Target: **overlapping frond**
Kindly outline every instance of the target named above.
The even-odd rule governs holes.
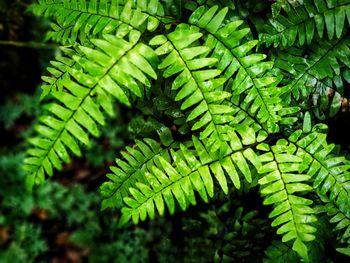
[[[264,197],[264,205],[272,205],[275,207],[268,217],[273,218],[272,226],[278,227],[277,234],[283,235],[282,242],[286,242],[293,241],[292,249],[298,253],[307,263],[308,259],[308,250],[305,243],[315,239],[314,233],[317,229],[311,224],[317,220],[314,214],[316,212],[310,206],[313,202],[309,199],[299,196],[312,190],[312,187],[307,184],[311,176],[304,172],[303,159],[298,156],[298,147],[284,139],[279,139],[275,145],[271,147],[266,144],[260,145],[260,149],[268,152],[259,156],[263,164],[258,173],[263,174],[259,182],[261,186],[261,193]]]
[[[269,23],[265,27],[266,32],[259,35],[259,40],[269,46],[273,44],[275,48],[280,45],[285,47],[294,45],[297,41],[300,46],[306,43],[310,44],[316,34],[321,38],[325,35],[327,35],[328,39],[340,38],[346,31],[345,26],[348,20],[350,26],[350,0],[344,0],[334,1],[332,0],[302,0],[301,4],[291,5],[284,5],[288,8],[284,8],[285,15],[280,12],[276,17],[269,19]]]
[[[40,0],[31,7],[35,14],[53,18],[54,22],[51,25],[52,31],[48,33],[48,37],[63,44],[74,44],[78,38],[81,43],[84,43],[86,39],[92,38],[99,34],[115,34],[120,37],[127,35],[132,30],[137,30],[141,32],[146,30],[153,31],[162,23],[169,23],[172,19],[164,17],[164,10],[159,0],[140,0],[136,1],[130,0]]]
[[[350,192],[349,188],[350,176],[350,162],[344,156],[336,156],[331,153],[335,145],[333,144],[328,144],[326,140],[326,135],[322,133],[313,132],[295,143],[299,147],[298,152],[298,156],[303,159],[303,165],[306,169],[307,175],[311,177],[313,182],[313,186],[321,195],[326,196],[342,211],[348,211],[348,216],[350,209]],[[296,140],[297,136],[292,140]]]
[[[209,7],[211,7],[215,5],[218,5],[223,8],[226,7],[227,7],[232,10],[236,9],[236,4],[234,1],[226,0],[207,1],[205,0],[188,0],[190,1],[186,1],[185,8],[193,11],[198,8],[198,6],[206,5]]]
[[[142,141],[136,141],[137,148],[126,147],[126,151],[121,153],[124,159],[116,159],[117,166],[110,166],[111,172],[106,175],[110,180],[109,182],[105,182],[100,188],[101,193],[103,197],[102,208],[103,209],[110,207],[121,207],[123,203],[123,198],[129,195],[129,187],[135,187],[136,182],[146,182],[145,178],[145,174],[151,166],[155,165],[154,162],[157,156],[168,159],[167,154],[169,153],[161,147],[157,142],[151,139],[145,139]]]
[[[263,261],[265,263],[281,263],[298,262],[299,258],[299,257],[296,252],[292,250],[292,248],[287,244],[282,242],[278,240],[273,240],[271,245],[269,246],[265,252],[266,256]]]
[[[219,10],[217,6],[214,6],[208,10],[203,6],[195,11],[190,17],[189,22],[204,31],[206,39],[204,46],[208,47],[212,57],[218,59],[217,68],[223,72],[223,76],[228,80],[226,91],[232,92],[233,95],[241,96],[241,100],[250,105],[249,110],[264,127],[270,132],[274,132],[278,131],[278,127],[277,123],[279,119],[277,112],[280,108],[280,102],[277,85],[277,78],[268,73],[273,66],[273,62],[265,61],[266,55],[258,53],[252,52],[253,48],[257,45],[258,40],[248,40],[244,37],[250,33],[250,28],[240,28],[243,22],[240,20],[232,21],[225,25],[225,19],[227,12],[227,8]]]
[[[325,199],[322,200],[327,203],[323,206],[320,206],[316,207],[316,208],[319,213],[325,213],[329,216],[330,220],[329,221],[333,226],[333,231],[335,231],[339,242],[349,247],[350,245],[350,215],[349,210],[346,210],[342,211],[329,200]]]
[[[288,98],[287,102],[291,101],[291,94],[296,99],[308,97],[312,91],[316,88],[317,82],[328,78],[332,78],[341,74],[342,70],[342,66],[349,70],[350,66],[348,56],[350,49],[350,39],[347,35],[335,41],[325,41],[318,44],[314,43],[312,46],[312,53],[306,58],[304,57],[305,53],[305,50],[297,48],[290,48],[288,51],[280,52],[276,58],[275,63],[275,67],[281,69],[288,78],[289,75],[288,84],[284,87],[282,96]]]
[[[283,224],[276,233],[285,233],[282,241],[284,242],[295,238],[293,249],[304,258],[306,252],[304,242],[313,240],[314,227],[308,225],[304,225],[312,222],[317,219],[313,216],[314,210],[309,207],[312,203],[310,200],[300,197],[294,195],[295,192],[307,192],[313,189],[306,182],[313,182],[313,187],[320,196],[322,200],[328,199],[334,209],[329,211],[337,210],[339,221],[349,216],[349,204],[350,197],[348,185],[350,181],[350,162],[343,157],[335,156],[331,153],[335,144],[328,144],[326,140],[326,135],[320,132],[314,131],[303,137],[301,131],[296,131],[289,137],[289,141],[282,139],[277,142],[276,146],[271,147],[273,154],[269,152],[259,157],[268,163],[262,166],[260,173],[265,169],[270,173],[262,178],[259,183],[267,186],[260,191],[268,196],[263,203],[269,204],[277,204],[269,217],[275,217],[283,213],[273,222],[273,226]],[[269,150],[268,145],[264,145],[262,150]],[[291,212],[288,221],[286,214]],[[343,228],[347,227],[345,219]],[[293,221],[296,228],[291,227]],[[293,210],[293,206],[298,208]],[[335,217],[332,221],[336,221]]]
[[[135,182],[133,187],[128,189],[129,195],[123,199],[125,204],[122,210],[123,215],[120,223],[124,223],[131,219],[136,223],[140,220],[145,220],[147,216],[154,218],[156,208],[161,216],[165,211],[165,207],[168,207],[170,214],[174,213],[175,209],[175,199],[180,207],[184,210],[191,204],[196,204],[195,196],[194,192],[197,192],[202,199],[207,202],[209,197],[213,197],[214,193],[214,181],[217,181],[224,193],[228,193],[228,180],[232,181],[233,185],[239,189],[241,186],[241,178],[245,178],[246,181],[251,182],[254,175],[253,168],[257,171],[260,167],[259,158],[252,149],[248,148],[228,154],[221,159],[215,154],[208,152],[198,138],[194,137],[192,141],[179,145],[177,149],[173,147],[167,149],[160,154],[154,155],[152,161],[148,161],[141,170],[144,176],[145,182]],[[113,176],[118,181],[117,185],[121,185],[120,180],[127,181],[127,166],[124,165],[123,170],[118,169]],[[118,188],[116,195],[123,196]]]
[[[222,90],[222,85],[225,81],[225,78],[219,78],[221,71],[215,68],[209,68],[217,63],[217,58],[206,57],[200,56],[209,50],[195,42],[203,35],[186,24],[178,25],[176,30],[166,35],[159,35],[152,39],[150,45],[161,45],[155,50],[158,55],[167,55],[158,67],[164,71],[162,76],[167,77],[176,76],[171,88],[177,92],[175,99],[177,101],[182,101],[180,109],[188,111],[187,121],[192,123],[192,131],[202,130],[200,139],[209,138],[208,145],[212,152],[220,149],[221,152],[225,152],[229,149],[227,143],[230,139],[227,133],[229,122],[233,120],[231,114],[233,111],[229,101],[224,101],[231,97],[231,94]]]
[[[67,73],[64,78],[57,80],[66,92],[51,92],[56,101],[45,106],[49,114],[40,118],[41,124],[37,125],[36,129],[40,136],[29,140],[35,148],[28,150],[29,157],[25,161],[27,171],[31,174],[28,178],[28,184],[41,183],[44,179],[44,174],[53,175],[53,168],[60,169],[62,161],[66,162],[70,159],[66,149],[70,149],[75,155],[80,155],[80,148],[76,140],[89,147],[89,133],[95,136],[99,135],[99,126],[104,124],[103,110],[113,116],[113,97],[123,104],[129,105],[131,96],[142,97],[144,87],[150,87],[150,78],[157,78],[154,68],[157,64],[157,56],[151,48],[139,42],[140,33],[132,30],[129,34],[129,41],[110,35],[105,35],[103,39],[90,40],[96,46],[92,49],[80,45],[79,49],[83,56],[73,52],[69,52],[68,59],[56,64],[58,70],[64,66]],[[69,67],[72,60],[76,62],[73,67]]]
[[[235,111],[231,114],[234,118],[230,125],[240,134],[246,134],[245,136],[241,136],[242,139],[241,142],[245,146],[254,144],[263,141],[267,138],[269,134],[268,130],[257,121],[256,120],[254,114],[251,113],[250,108],[250,103],[245,101],[241,101],[241,95],[236,95],[231,97],[232,107]],[[235,144],[231,144],[231,149],[237,149]],[[236,134],[230,133],[230,137],[236,137]]]
[[[68,70],[75,68],[80,69],[80,66],[72,58],[73,55],[79,55],[79,51],[72,49],[65,49],[64,47],[63,51],[64,55],[56,56],[55,60],[49,62],[51,65],[46,68],[49,74],[46,76],[42,76],[42,80],[45,82],[41,86],[42,91],[41,95],[41,99],[45,98],[51,91],[63,91],[63,87],[62,82],[65,79],[69,79],[69,74]]]

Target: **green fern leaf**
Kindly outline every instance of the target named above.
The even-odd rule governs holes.
[[[142,171],[146,180],[145,182],[135,183],[135,186],[129,190],[129,196],[124,198],[125,205],[122,209],[121,225],[132,219],[134,223],[145,220],[148,216],[152,219],[155,215],[156,207],[160,215],[163,215],[167,206],[172,215],[175,211],[175,199],[182,210],[187,209],[190,204],[196,204],[194,191],[198,192],[201,198],[207,203],[209,197],[213,197],[214,193],[214,177],[225,194],[228,193],[228,177],[236,188],[240,188],[242,178],[249,182],[252,182],[252,167],[258,170],[261,166],[260,160],[253,150],[248,149],[229,154],[223,158],[219,158],[216,154],[208,152],[202,143],[194,136],[193,141],[186,143],[190,148],[181,143],[179,150],[169,149],[167,155],[162,154],[154,156],[153,166],[149,165],[146,170]]]
[[[215,151],[219,149],[223,152],[227,151],[227,135],[225,136],[225,127],[233,119],[231,115],[234,109],[230,106],[229,102],[225,103],[225,99],[231,97],[230,93],[222,91],[220,87],[226,80],[218,77],[222,71],[215,69],[206,69],[212,66],[218,61],[214,58],[199,57],[209,49],[195,44],[202,35],[184,24],[177,26],[176,30],[166,35],[157,36],[151,40],[150,45],[161,45],[156,50],[157,55],[167,55],[159,66],[159,68],[164,70],[163,77],[170,77],[176,74],[177,76],[174,81],[172,87],[177,93],[175,100],[182,101],[181,110],[186,110],[190,109],[187,116],[187,121],[192,122],[192,130],[198,130],[202,128],[201,139],[209,138],[211,151]]]
[[[43,117],[39,120],[43,123],[36,128],[41,137],[30,140],[34,145],[39,147],[43,150],[39,152],[29,152],[29,156],[26,160],[26,168],[29,172],[28,183],[29,187],[36,183],[41,183],[44,179],[44,170],[50,177],[53,173],[53,167],[61,169],[61,161],[68,161],[66,148],[70,149],[75,155],[80,155],[80,148],[75,139],[89,147],[89,133],[98,137],[98,124],[103,125],[104,119],[102,109],[110,115],[113,115],[112,97],[129,106],[132,94],[137,97],[143,97],[143,87],[150,87],[149,77],[156,78],[157,76],[153,68],[157,65],[157,57],[152,49],[144,44],[138,42],[141,33],[132,30],[129,34],[130,42],[111,35],[104,35],[104,39],[90,40],[95,45],[94,49],[82,46],[78,46],[83,55],[76,55],[76,53],[70,53],[71,57],[67,61],[76,61],[73,68],[66,64],[67,76],[58,80],[66,92],[53,92],[52,94],[57,101],[46,105],[46,109],[56,117]],[[42,140],[46,142],[41,145]]]
[[[121,207],[123,202],[123,198],[127,196],[130,187],[135,187],[136,182],[147,182],[143,175],[148,171],[148,167],[154,165],[154,160],[158,155],[164,158],[170,158],[166,156],[167,152],[161,148],[156,141],[150,139],[146,139],[143,141],[136,141],[137,149],[128,147],[126,148],[126,152],[122,153],[126,161],[120,159],[116,159],[117,167],[110,167],[112,173],[107,174],[107,176],[111,181],[105,183],[99,188],[104,199],[102,203],[102,209],[110,207]]]
[[[205,46],[210,49],[206,53],[212,52],[211,56],[218,59],[217,67],[222,71],[225,78],[230,80],[227,85],[227,90],[235,96],[239,96],[246,95],[241,100],[250,105],[249,112],[258,119],[261,125],[270,132],[276,132],[279,130],[277,123],[280,119],[276,112],[281,108],[279,95],[276,91],[277,79],[269,74],[269,70],[273,67],[273,63],[264,61],[267,55],[251,52],[253,48],[257,45],[258,41],[254,40],[247,41],[245,38],[251,31],[247,28],[239,29],[244,21],[238,20],[225,24],[224,20],[227,12],[227,8],[222,9],[217,12],[218,7],[214,6],[208,10],[203,6],[195,11],[190,17],[189,22],[205,32],[206,36]]]
[[[322,201],[326,203],[326,204],[327,205],[315,207],[318,213],[325,213],[327,214],[329,218],[329,222],[333,225],[333,229],[336,233],[339,243],[349,246],[350,236],[350,217],[349,210],[345,210],[341,211],[334,203],[327,198],[326,197],[322,197]]]
[[[273,44],[275,48],[281,45],[285,47],[294,45],[297,41],[300,46],[306,43],[310,45],[316,34],[322,39],[325,30],[327,33],[328,39],[340,38],[343,34],[346,23],[346,17],[350,24],[350,1],[346,0],[341,1],[323,0],[303,0],[301,5],[292,6],[288,5],[289,9],[285,9],[286,15],[279,14],[269,20],[269,24],[265,28],[267,32],[259,35],[259,40],[263,42],[268,46]]]
[[[318,190],[320,195],[325,196],[325,195],[333,202],[334,202],[341,211],[349,211],[350,203],[350,196],[348,187],[348,183],[350,180],[350,162],[343,157],[339,156],[335,156],[331,153],[335,145],[326,143],[326,136],[325,134],[313,132],[297,142],[296,145],[299,147],[298,154],[303,160],[303,166],[307,168],[307,175],[313,178],[313,187]]]
[[[88,1],[84,0],[71,0],[67,1],[63,0],[44,0],[32,5],[32,11],[37,15],[43,15],[54,18],[54,23],[51,24],[53,31],[49,32],[47,37],[63,44],[70,44],[74,43],[79,39],[81,43],[85,43],[87,39],[95,37],[99,34],[115,34],[121,38],[128,34],[131,30],[136,30],[140,32],[156,30],[160,23],[169,23],[173,21],[171,18],[166,18],[161,3],[157,0],[138,1],[126,0],[113,0],[109,1],[105,0],[92,0]]]
[[[286,244],[278,240],[273,240],[271,245],[269,246],[265,252],[267,258],[264,258],[263,262],[266,263],[281,263],[298,262],[299,260],[298,254],[290,247]]]
[[[291,94],[295,99],[305,98],[313,92],[317,86],[318,81],[321,81],[329,77],[332,78],[338,75],[343,71],[342,67],[349,69],[350,67],[347,56],[350,50],[350,39],[347,35],[337,40],[331,41],[329,42],[325,41],[321,43],[312,45],[313,51],[307,59],[303,57],[304,53],[304,49],[291,48],[286,52],[281,52],[278,56],[275,62],[275,67],[279,68],[290,79],[285,87],[282,95],[286,100],[287,104],[291,99]]]
[[[265,196],[264,203],[266,205],[274,204],[274,208],[269,217],[274,219],[272,226],[278,227],[277,234],[283,235],[282,241],[285,242],[293,241],[292,249],[298,253],[305,261],[308,261],[308,255],[306,243],[315,239],[313,234],[317,229],[310,224],[318,219],[314,215],[315,211],[310,207],[312,201],[303,197],[296,195],[296,193],[302,192],[302,193],[311,191],[312,187],[305,183],[312,177],[303,172],[303,159],[297,155],[297,147],[293,144],[284,139],[280,139],[275,146],[272,146],[270,151],[260,156],[263,165],[259,171],[263,176],[259,181],[261,188],[261,194]]]

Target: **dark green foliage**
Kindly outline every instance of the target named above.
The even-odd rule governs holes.
[[[314,37],[318,36],[320,38],[324,37],[330,39],[339,38],[347,33],[346,23],[350,24],[350,15],[349,11],[350,5],[350,1],[346,0],[332,1],[334,0],[305,0],[301,1],[292,1],[296,4],[290,5],[287,0],[282,7],[285,14],[279,11],[274,14],[274,17],[269,20],[269,24],[266,28],[267,33],[260,34],[260,39],[268,45],[273,44],[276,48],[278,45],[287,46],[310,44],[311,44]]]
[[[269,225],[264,217],[263,212],[255,210],[247,210],[240,205],[235,194],[230,194],[230,200],[216,200],[215,206],[209,207],[207,212],[202,212],[189,218],[184,220],[185,237],[185,249],[190,256],[187,262],[260,262],[264,256],[263,253],[267,246],[266,240],[270,240],[273,235],[273,230]],[[239,197],[248,197],[246,194]]]
[[[38,96],[33,96],[23,95],[23,94],[17,98],[16,97],[17,101],[7,101],[4,105],[0,106],[0,113],[1,111],[0,121],[6,129],[9,129],[18,119],[21,115],[25,114],[29,116],[30,117],[36,116],[39,114],[39,110],[37,106],[39,100]]]
[[[132,116],[128,131],[134,133],[136,140],[119,153],[115,163],[101,187],[102,209],[116,208],[122,213],[117,227],[156,218],[157,212],[161,216],[187,210],[191,206],[207,203],[218,194],[228,194],[234,191],[251,190],[258,186],[264,205],[270,205],[269,217],[279,236],[266,251],[267,261],[294,262],[319,262],[325,253],[326,242],[331,239],[338,252],[348,253],[349,233],[337,233],[349,227],[350,196],[349,192],[350,162],[327,137],[327,125],[318,121],[335,117],[341,110],[348,111],[347,98],[349,85],[350,45],[348,33],[350,18],[350,2],[346,0],[333,1],[329,0],[278,1],[272,5],[255,1],[189,1],[184,4],[180,1],[139,0],[135,1],[99,0],[40,0],[30,8],[34,13],[50,18],[53,23],[49,38],[66,46],[51,64],[43,86],[44,112],[34,127],[38,135],[27,140],[30,144],[24,166],[27,173],[26,186],[30,189],[44,182],[46,175],[52,176],[70,162],[71,154],[82,157],[87,149],[93,147],[91,137],[99,138],[108,118],[124,115],[115,106],[129,107],[137,113]],[[255,228],[265,225],[266,219],[254,221],[255,212],[243,206],[235,209],[224,224],[231,224],[234,238],[225,238],[215,245],[215,259],[226,261],[236,257],[238,237],[248,235],[250,222]],[[219,220],[209,213],[204,219],[217,230],[221,227]],[[325,225],[322,220],[329,221],[336,231],[334,235],[320,231]],[[238,254],[239,261],[252,252],[252,248],[246,247],[248,251]],[[76,211],[90,207],[82,199]]]
[[[23,188],[19,191],[19,186],[23,185],[24,174],[21,173],[17,163],[23,161],[23,155],[7,154],[3,152],[0,158],[0,186],[7,186],[3,188],[0,194],[1,209],[0,210],[0,228],[2,233],[2,237],[0,241],[0,262],[12,262],[15,258],[15,262],[33,262],[37,256],[47,251],[47,245],[41,238],[42,230],[33,224],[22,220],[24,217],[29,215],[33,206],[33,198],[32,198],[26,194]],[[6,246],[7,238],[11,238],[11,243]],[[6,177],[4,176],[11,173],[12,177]],[[12,193],[18,193],[17,195],[13,195]],[[7,247],[5,251],[3,246]]]
[[[0,262],[8,263],[33,262],[46,262],[45,258],[64,257],[60,253],[66,249],[77,252],[83,258],[87,257],[82,251],[88,251],[89,261],[94,262],[112,262],[116,259],[120,262],[149,262],[150,252],[152,248],[150,244],[160,246],[156,242],[162,238],[156,230],[164,227],[156,222],[151,231],[154,235],[148,235],[144,229],[132,228],[121,230],[117,230],[117,217],[111,213],[106,213],[99,215],[95,212],[99,209],[100,197],[95,193],[89,193],[81,185],[63,186],[55,182],[51,182],[38,188],[34,196],[26,193],[23,182],[23,174],[18,169],[17,162],[22,160],[24,156],[16,156],[7,154],[0,157],[0,184],[7,186],[5,191],[1,191],[0,198],[1,203],[0,216]],[[59,243],[59,238],[69,234],[63,244]],[[4,171],[12,176],[4,181]],[[63,250],[57,254],[52,255],[53,251],[58,251]],[[157,257],[163,257],[160,251]],[[23,194],[12,195],[14,192]],[[53,245],[51,239],[55,241]]]

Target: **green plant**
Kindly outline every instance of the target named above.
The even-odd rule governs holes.
[[[349,162],[335,144],[327,142],[327,126],[319,121],[334,117],[341,108],[346,110],[344,97],[349,83],[349,63],[350,45],[348,33],[350,18],[350,0],[289,1],[281,0],[272,5],[272,16],[266,18],[265,11],[271,7],[267,4],[254,5],[259,1],[250,0],[246,5],[238,1],[177,1],[139,0],[135,1],[101,0],[41,0],[32,6],[33,13],[51,18],[54,22],[47,37],[64,45],[60,54],[48,69],[50,75],[44,77],[43,94],[45,114],[41,116],[35,128],[39,135],[28,140],[31,145],[24,167],[28,174],[26,183],[29,189],[43,182],[46,174],[52,177],[54,169],[61,169],[62,163],[71,161],[69,151],[81,157],[81,149],[91,145],[90,135],[98,137],[106,116],[115,117],[114,103],[131,107],[144,117],[134,120],[145,125],[151,138],[142,138],[126,148],[107,176],[111,180],[101,185],[102,208],[114,207],[122,210],[120,224],[154,218],[156,211],[161,215],[174,213],[178,206],[183,210],[197,203],[198,196],[207,203],[220,188],[227,195],[231,189],[259,187],[265,205],[271,205],[273,209],[269,216],[283,243],[275,243],[267,252],[268,257],[282,258],[272,250],[280,247],[292,253],[286,262],[300,258],[305,262],[315,259],[311,255],[323,247],[315,245],[319,240],[318,211],[327,212],[335,230],[348,229],[350,220],[349,199]],[[349,253],[349,232],[336,231],[334,235],[339,252]],[[322,91],[329,86],[338,92],[333,96]],[[324,209],[315,209],[315,202]],[[260,24],[268,20],[266,28]],[[275,48],[267,48],[271,43]]]

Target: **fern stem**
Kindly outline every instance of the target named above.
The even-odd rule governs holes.
[[[49,44],[38,42],[31,42],[33,41],[27,42],[16,41],[6,40],[0,40],[0,45],[5,46],[10,46],[27,48],[40,49],[58,49],[59,47],[59,45],[55,44]]]

